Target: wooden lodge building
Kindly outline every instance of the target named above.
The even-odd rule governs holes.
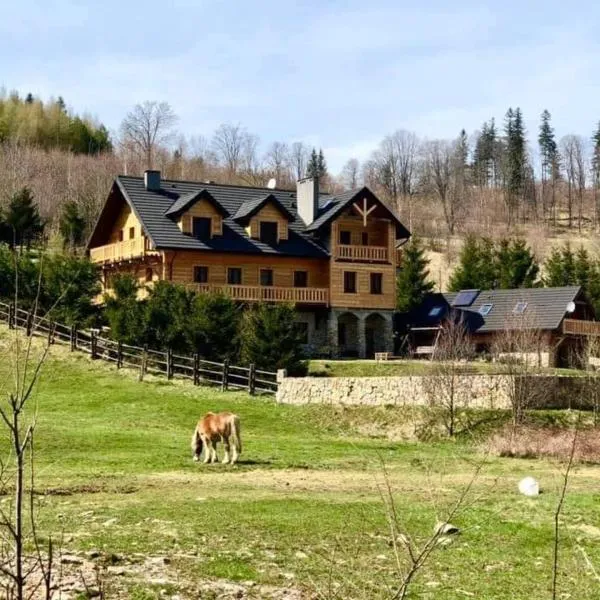
[[[319,193],[318,179],[299,180],[296,191],[195,182],[163,180],[159,171],[146,171],[143,177],[120,176],[116,178],[88,243],[90,259],[101,265],[104,290],[109,290],[114,273],[131,273],[144,287],[162,279],[185,285],[198,293],[221,292],[242,303],[261,301],[294,303],[298,311],[299,323],[308,351],[315,354],[367,357],[381,351],[393,352],[393,323],[398,247],[411,235],[396,216],[366,187],[334,196]]]
[[[600,336],[600,322],[595,321],[594,309],[579,286],[551,288],[476,290],[465,290],[455,293],[433,293],[427,295],[421,305],[410,313],[397,314],[395,322],[396,330],[400,333],[398,345],[403,345],[402,351],[418,356],[435,356],[436,349],[444,324],[450,319],[459,320],[464,325],[475,351],[479,353],[490,352],[500,336],[506,336],[505,341],[512,335],[518,347],[520,336],[524,346],[526,335],[522,332],[535,330],[535,336],[531,336],[530,346],[534,338],[538,348],[527,348],[528,353],[537,353],[541,366],[567,367],[578,366],[582,359],[585,341],[595,336]],[[514,348],[522,353],[524,349]]]

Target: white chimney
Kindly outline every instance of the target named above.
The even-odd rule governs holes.
[[[146,170],[144,173],[144,185],[146,190],[151,191],[159,191],[161,187],[161,172],[158,170]]]
[[[319,187],[319,182],[318,178],[309,177],[297,181],[297,210],[298,214],[307,225],[311,224],[316,218],[318,211]]]

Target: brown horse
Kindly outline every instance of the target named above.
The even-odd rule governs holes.
[[[225,464],[230,462],[230,437],[233,442],[233,452],[231,456],[231,464],[235,464],[242,449],[240,433],[240,421],[238,416],[229,412],[215,413],[209,412],[199,421],[195,429],[192,440],[193,459],[199,462],[203,447],[205,447],[205,456],[203,462],[205,463],[218,461],[216,449],[218,441],[222,441],[225,447],[225,454],[222,462]]]

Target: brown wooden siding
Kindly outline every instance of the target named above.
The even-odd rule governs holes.
[[[227,267],[240,267],[242,271],[242,285],[260,285],[260,269],[273,269],[273,285],[281,287],[294,287],[294,270],[304,270],[308,272],[308,287],[328,288],[329,284],[329,271],[326,259],[306,259],[287,257],[276,257],[195,251],[169,252],[167,258],[168,270],[167,279],[181,283],[193,283],[193,272],[194,266],[208,266],[208,283],[215,284],[227,284]]]
[[[130,229],[133,228],[135,238],[143,236],[143,232],[141,224],[128,205],[124,205],[121,210],[110,232],[109,243],[114,243],[119,242],[120,236],[120,232],[122,232],[124,241],[130,239]]]

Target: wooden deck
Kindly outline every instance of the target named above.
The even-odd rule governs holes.
[[[199,293],[222,293],[236,300],[248,302],[256,302],[260,301],[271,302],[286,302],[302,304],[310,304],[329,305],[329,290],[325,288],[316,288],[308,287],[304,288],[286,287],[264,286],[228,285],[208,284],[188,284],[187,287]]]
[[[388,248],[384,246],[341,245],[337,245],[335,249],[335,259],[366,261],[375,262],[388,262]]]
[[[563,324],[563,334],[573,335],[596,336],[600,336],[600,322],[571,319],[564,319]]]
[[[146,255],[154,255],[158,252],[149,249],[146,238],[138,237],[133,239],[115,243],[96,247],[90,249],[90,261],[97,263],[114,263],[126,260],[142,257]]]

